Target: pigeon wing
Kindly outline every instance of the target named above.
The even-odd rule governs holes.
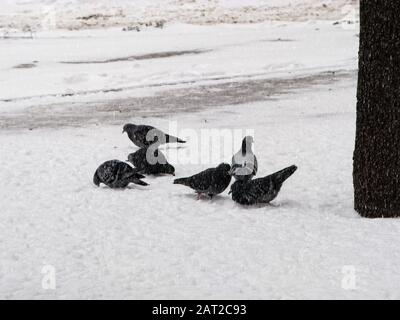
[[[210,168],[190,177],[190,187],[195,190],[198,191],[205,192],[209,189],[213,182],[213,177],[215,169],[216,168]]]
[[[254,154],[253,157],[254,156],[253,171],[253,175],[257,175],[256,174],[258,170],[258,163],[257,158]]]
[[[97,171],[98,176],[100,181],[107,185],[112,184],[116,181],[116,173],[118,170],[117,166],[117,162],[113,161],[109,161],[111,162],[107,162],[100,166],[98,170]]]
[[[136,127],[133,133],[134,137],[135,140],[139,142],[142,146],[147,146],[152,144],[152,141],[149,141],[147,140],[149,132],[154,129],[154,127],[146,125],[140,125]]]
[[[128,158],[131,163],[137,168],[138,172],[145,169],[147,165],[146,157],[146,153],[147,149],[143,148],[141,149],[140,149],[134,153],[130,154]]]
[[[274,195],[274,188],[272,180],[268,177],[263,177],[265,178],[261,178],[249,181],[244,187],[242,193],[243,196],[249,204],[253,204],[261,202],[265,202],[266,200],[270,201],[269,198]]]

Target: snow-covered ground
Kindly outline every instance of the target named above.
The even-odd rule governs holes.
[[[138,27],[142,29],[150,25],[154,26],[164,22],[176,22],[198,24],[233,23],[256,23],[273,20],[286,21],[300,21],[332,19],[341,19],[350,13],[351,9],[358,7],[358,0],[144,0],[30,0],[3,0],[1,5],[0,20],[0,31],[13,32],[17,30],[34,31],[45,29],[64,29],[75,30],[85,28],[121,27],[129,29]]]
[[[195,114],[173,114],[167,118],[176,122],[181,129],[190,128],[198,131],[205,128],[254,129],[260,177],[294,163],[300,168],[285,184],[280,195],[270,207],[244,208],[232,202],[226,192],[212,201],[198,200],[190,190],[172,184],[172,177],[148,178],[149,188],[135,187],[122,191],[94,187],[91,183],[92,173],[101,162],[116,158],[122,160],[135,149],[121,133],[121,126],[93,126],[79,128],[3,131],[0,135],[0,152],[2,161],[0,196],[2,200],[0,297],[5,298],[313,298],[400,298],[397,282],[400,278],[398,244],[399,220],[370,220],[359,218],[352,208],[352,155],[354,130],[355,78],[316,86],[267,101],[250,104],[220,107]],[[57,284],[56,290],[43,290],[41,269],[48,264],[55,268]],[[192,174],[211,165],[174,163],[179,177]],[[134,119],[168,129],[167,119]],[[355,272],[355,288],[347,276],[349,270]],[[178,158],[185,156],[186,149],[178,149]]]
[[[167,19],[164,28],[145,28],[140,32],[123,32],[119,25],[111,24],[113,28],[66,31],[59,27],[51,30],[38,30],[30,40],[16,27],[12,35],[0,40],[0,200],[0,298],[160,298],[281,299],[400,298],[397,282],[400,278],[399,225],[397,220],[369,220],[360,218],[353,210],[352,167],[355,121],[355,103],[358,31],[353,25],[332,20],[298,19],[298,7],[318,1],[273,1],[267,8],[280,7],[292,12],[290,21],[265,21],[255,24],[189,24],[183,19]],[[226,192],[212,200],[198,200],[190,190],[172,183],[173,177],[147,177],[148,187],[132,187],[122,191],[94,187],[91,181],[95,168],[105,160],[126,158],[135,148],[121,131],[125,122],[151,124],[188,139],[187,147],[162,147],[176,169],[177,177],[185,176],[230,159],[247,130],[254,134],[260,177],[292,164],[300,168],[284,185],[278,198],[269,206],[245,208],[234,203]],[[207,130],[240,136],[219,147],[216,140],[204,141],[201,134]],[[219,7],[243,12],[243,1],[218,1]],[[245,1],[261,8],[269,1]],[[319,1],[320,8],[329,7],[334,1]],[[47,281],[53,274],[56,281],[54,291]],[[10,1],[9,12],[15,12],[17,1]],[[74,8],[73,1],[62,1],[63,6]],[[25,1],[19,5],[27,9],[33,2]],[[186,2],[186,6],[197,6],[201,1]],[[338,8],[331,16],[341,16]]]

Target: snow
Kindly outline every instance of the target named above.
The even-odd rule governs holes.
[[[400,226],[397,219],[362,220],[353,210],[352,153],[354,146],[356,78],[358,30],[328,21],[304,21],[294,12],[292,21],[265,21],[255,24],[189,24],[185,21],[168,22],[164,29],[148,28],[140,32],[122,32],[120,27],[67,31],[61,28],[37,31],[33,39],[15,38],[0,39],[0,158],[1,162],[0,299],[87,299],[91,298],[237,299],[400,299],[398,237]],[[176,168],[177,177],[187,176],[231,158],[240,146],[240,138],[250,132],[254,137],[260,177],[294,164],[300,168],[284,185],[279,196],[271,205],[246,208],[233,203],[227,191],[211,201],[204,199],[198,201],[190,189],[172,183],[173,177],[147,177],[148,187],[132,186],[127,190],[96,189],[91,180],[96,167],[110,158],[124,160],[135,148],[121,131],[126,122],[151,124],[188,140],[188,145],[182,148],[172,145],[162,149]],[[162,58],[96,63],[66,64],[61,61],[102,61],[142,55],[194,50],[201,52]],[[242,4],[262,6],[266,1],[219,1],[219,6],[243,10]],[[201,138],[208,130],[228,136],[222,145]],[[43,281],[46,270],[55,270],[55,290],[46,290]],[[301,4],[296,1],[281,1],[281,6],[289,11]],[[25,1],[17,5],[25,8],[34,3]],[[35,64],[31,67],[13,68],[22,64]]]
[[[140,0],[99,0],[95,1],[91,0],[60,0],[50,1],[46,0],[32,1],[9,0],[1,5],[2,11],[0,15],[0,28],[10,31],[21,30],[47,30],[62,29],[75,30],[85,28],[101,28],[138,26],[142,27],[146,24],[162,21],[200,24],[231,23],[256,23],[268,21],[300,21],[334,19],[339,19],[346,15],[349,9],[358,7],[358,0],[228,0],[150,0],[144,1]]]

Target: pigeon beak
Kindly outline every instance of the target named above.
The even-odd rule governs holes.
[[[228,194],[229,196],[232,192],[232,191],[231,189]]]
[[[231,177],[232,176],[234,175],[234,171],[236,170],[232,169],[231,170],[230,169],[228,173]]]

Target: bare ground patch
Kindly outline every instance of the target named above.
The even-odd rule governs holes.
[[[140,55],[134,55],[126,57],[113,58],[113,59],[85,61],[63,61],[60,63],[67,64],[100,64],[120,62],[128,61],[145,60],[153,59],[166,58],[185,55],[192,55],[207,52],[206,50],[187,50],[183,51],[173,51],[159,52]]]
[[[34,63],[23,63],[25,64],[20,64],[13,67],[15,69],[29,69],[37,67],[38,66]]]

